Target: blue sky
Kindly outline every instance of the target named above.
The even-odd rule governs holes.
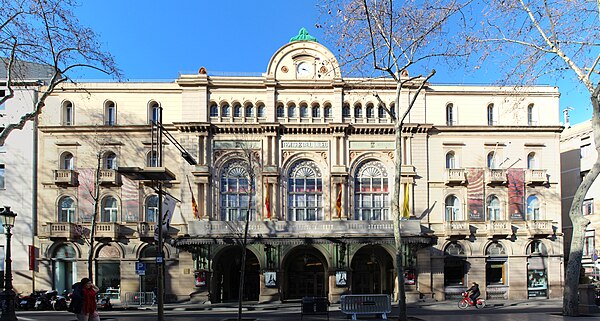
[[[315,36],[335,54],[336,48],[324,41],[322,29],[314,27],[319,20],[318,0],[201,0],[147,1],[133,0],[82,1],[76,13],[83,24],[94,29],[98,33],[103,44],[114,55],[119,66],[124,72],[126,79],[137,80],[174,80],[181,73],[195,73],[202,65],[210,72],[259,73],[264,72],[273,53],[295,35],[301,27],[306,27],[311,35]],[[572,105],[576,110],[570,113],[572,125],[591,118],[591,105],[586,90],[568,79],[555,83],[543,83],[547,85],[558,85],[561,92],[560,111]],[[432,83],[494,83],[494,69],[490,68],[476,79],[469,75],[459,77],[438,65],[438,73]],[[80,78],[100,78],[98,74],[83,72]]]

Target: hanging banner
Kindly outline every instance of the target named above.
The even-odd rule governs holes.
[[[472,221],[485,221],[484,212],[484,176],[485,170],[481,168],[469,168],[468,171],[467,202],[468,206],[469,220]]]
[[[508,185],[509,209],[510,220],[523,220],[525,219],[523,206],[524,202],[524,192],[525,188],[524,183],[524,169],[507,169]]]
[[[165,194],[163,199],[161,215],[162,217],[162,231],[163,235],[167,233],[169,228],[171,219],[172,219],[173,213],[175,209],[176,201],[171,195]],[[156,227],[155,230],[154,239],[158,241],[158,227]],[[158,226],[158,221],[156,225]]]

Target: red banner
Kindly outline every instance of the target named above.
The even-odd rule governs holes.
[[[525,219],[523,206],[524,202],[524,191],[525,193],[524,176],[525,172],[524,169],[507,169],[508,183],[509,210],[510,220],[523,220]]]

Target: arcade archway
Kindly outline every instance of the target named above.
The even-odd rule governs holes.
[[[285,268],[285,274],[284,299],[299,299],[305,296],[327,296],[327,262],[320,252],[313,248],[300,248],[291,252],[287,257],[284,264]]]
[[[213,280],[214,288],[211,299],[215,302],[224,302],[237,301],[239,297],[242,252],[239,247],[231,247],[222,250],[216,258],[213,266],[214,268]],[[246,250],[245,274],[243,301],[256,301],[259,299],[260,285],[260,276],[259,278],[260,265],[257,257],[250,250]]]
[[[393,290],[394,268],[392,258],[381,246],[368,246],[360,248],[354,256],[351,263],[352,275],[351,289],[352,293],[369,294],[392,294]]]

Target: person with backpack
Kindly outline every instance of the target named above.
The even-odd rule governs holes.
[[[76,314],[78,321],[101,321],[97,311],[96,302],[96,295],[100,289],[93,284],[89,278],[84,278],[79,282],[74,284],[71,304],[69,310]]]

